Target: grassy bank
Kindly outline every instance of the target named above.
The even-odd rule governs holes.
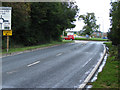
[[[88,38],[90,39],[84,38],[75,38],[75,40],[81,40],[94,41],[108,41],[108,39],[95,38]]]
[[[16,47],[18,48],[14,47],[10,48],[8,53],[21,52],[22,51],[35,49],[40,48],[47,47],[51,46],[56,45],[67,43],[70,43],[74,41],[66,40],[61,41],[63,42],[59,42],[53,41],[49,43],[45,44],[43,44],[35,46],[26,46],[28,47],[20,46]],[[3,48],[2,53],[2,54],[6,54],[7,53],[5,48],[4,50]]]
[[[119,60],[117,60],[117,47],[116,46],[112,46],[111,42],[107,42],[105,43],[108,48],[109,46],[109,54],[108,58],[106,62],[106,64],[103,69],[103,71],[98,74],[98,79],[94,82],[92,83],[93,87],[91,88],[119,88],[120,89],[119,83],[118,79],[120,78],[118,72],[120,72],[119,68],[118,70],[118,65],[119,61],[118,63]]]

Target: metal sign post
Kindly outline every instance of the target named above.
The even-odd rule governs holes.
[[[3,36],[7,36],[7,53],[9,50],[9,36],[12,36],[11,23],[11,13],[12,7],[0,7],[0,30],[3,30]]]
[[[3,30],[3,36],[7,36],[7,54],[9,50],[9,36],[12,36],[12,30]]]
[[[7,36],[7,54],[9,50],[9,36]]]

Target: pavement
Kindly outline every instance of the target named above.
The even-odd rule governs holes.
[[[104,50],[104,46],[102,42],[88,41],[75,41],[75,43],[69,43],[57,46],[46,48],[29,52],[19,54],[5,57],[2,58],[2,87],[5,88],[78,88],[80,84],[84,83],[83,82],[95,66],[101,57],[101,53],[102,54]]]

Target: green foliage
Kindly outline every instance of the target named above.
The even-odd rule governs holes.
[[[105,42],[104,45],[105,43],[108,48],[109,46],[109,56],[111,60],[119,60],[117,58],[118,54],[117,49],[119,48],[116,46],[112,45],[112,42]]]
[[[75,40],[81,40],[94,41],[108,41],[108,39],[95,38],[88,38],[90,39],[84,38],[75,38]]]
[[[79,21],[80,19],[84,20],[85,26],[83,28],[83,34],[85,35],[86,34],[90,35],[99,28],[99,25],[96,25],[96,21],[94,13],[87,13],[87,15],[80,15],[79,17]]]
[[[11,2],[9,3],[3,3],[3,6],[7,6],[12,7],[12,28],[13,32],[12,41],[14,41],[15,44],[22,44],[26,46],[35,45],[46,43],[48,43],[51,41],[61,41],[61,39],[60,35],[62,35],[63,30],[68,29],[66,28],[71,28],[75,27],[75,25],[71,23],[76,20],[74,19],[76,15],[78,10],[76,5],[73,3],[69,3],[55,2],[57,3],[49,2],[51,3],[46,2],[42,3],[43,2],[27,3],[15,3]],[[4,37],[3,38],[4,40]]]
[[[111,40],[114,45],[116,45],[120,44],[120,2],[111,2],[111,7],[110,14],[111,20],[111,24],[112,28],[111,26],[110,30],[108,34],[108,38]]]
[[[11,54],[17,52],[15,53],[19,52],[17,53],[27,51],[36,50],[42,48],[51,47],[49,46],[59,45],[67,43],[71,43],[74,41],[66,40],[61,41],[63,42],[53,41],[52,41],[49,43],[44,44],[40,45],[26,46],[21,45],[23,46],[19,45],[17,45],[13,47],[10,48],[8,53],[5,48],[3,51],[2,49],[2,53],[3,55],[6,54]]]
[[[118,59],[120,59],[120,1],[116,2],[111,2],[111,9],[110,13],[111,21],[111,26],[113,27],[111,27],[109,32],[108,33],[108,37],[112,42],[112,44],[118,46],[118,51],[119,55],[118,53]]]
[[[108,89],[112,88],[119,89],[120,88],[119,83],[119,81],[118,81],[120,77],[119,78],[119,73],[118,72],[120,71],[119,66],[119,61],[116,60],[115,56],[117,56],[117,52],[116,54],[117,50],[115,45],[114,47],[111,42],[105,42],[104,45],[105,43],[108,48],[109,46],[109,55],[107,59],[106,64],[103,69],[102,72],[99,73],[96,81],[92,83],[93,87],[92,86],[93,90],[95,88],[104,88],[102,89],[106,88],[110,88]],[[113,56],[113,52],[114,50],[114,54]]]
[[[28,33],[26,32],[29,32],[30,26],[30,3],[3,3],[3,6],[12,7],[12,24],[13,36],[11,38],[12,40],[10,41],[15,41],[11,43],[20,44],[24,44],[27,40]],[[4,39],[7,37],[3,37],[3,42],[4,40]]]
[[[64,36],[67,36],[67,34],[64,30]]]

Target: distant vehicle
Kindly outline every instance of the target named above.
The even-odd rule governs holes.
[[[74,36],[72,35],[67,35],[69,36],[62,38],[65,40],[74,40]]]
[[[103,37],[102,39],[109,39],[107,37]]]
[[[84,38],[86,37],[76,35],[76,36],[73,37],[75,38]]]

